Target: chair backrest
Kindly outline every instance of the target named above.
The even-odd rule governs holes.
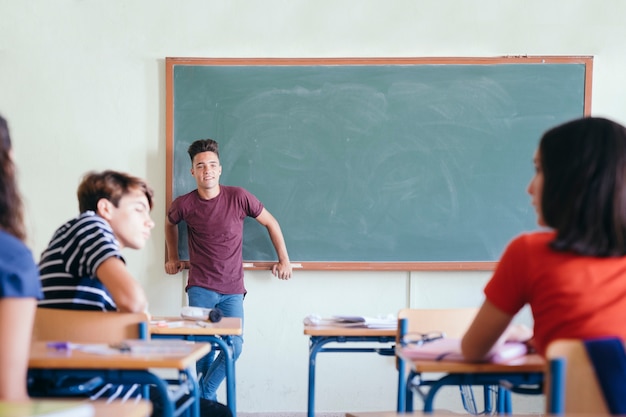
[[[478,311],[478,308],[462,308],[440,309],[415,309],[407,308],[399,311],[398,315],[398,319],[407,319],[408,323],[407,333],[445,332],[446,337],[461,338],[469,327]],[[400,336],[400,326],[398,326],[398,339]]]
[[[128,339],[148,339],[147,333],[149,317],[146,313],[128,313],[55,309],[38,307],[36,312],[33,330],[33,341],[68,341],[80,343],[119,343]]]
[[[461,338],[472,322],[478,311],[478,308],[461,308],[439,309],[419,309],[405,308],[398,311],[398,329],[396,335],[396,342],[399,346],[403,337],[408,334],[439,332],[443,332],[446,337],[455,338]],[[403,319],[406,319],[406,326],[402,326]]]
[[[425,309],[417,309],[408,308],[398,311],[398,329],[396,335],[396,341],[399,346],[405,334],[419,333],[444,332],[446,337],[455,338],[461,338],[472,322],[478,311],[478,308]],[[405,411],[407,406],[407,390],[402,388],[405,384],[406,376],[410,374],[410,365],[403,360],[398,356],[396,356],[396,364],[398,371],[398,388],[397,411]],[[402,324],[406,321],[405,325]]]
[[[546,394],[547,410],[551,409],[551,399],[558,394],[550,391],[554,387],[564,387],[564,413],[587,413],[594,416],[610,414],[603,395],[593,366],[587,354],[584,343],[580,340],[569,340],[556,340],[547,347],[546,354],[546,359],[550,361],[561,358],[565,359],[565,380],[556,384],[552,384],[553,375],[548,374],[549,381],[545,385],[547,390]]]

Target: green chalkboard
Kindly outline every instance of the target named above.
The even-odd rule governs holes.
[[[168,155],[168,201],[195,188],[186,149],[193,140],[211,137],[219,142],[223,171],[221,184],[242,186],[256,195],[280,222],[292,261],[340,263],[450,262],[497,261],[508,241],[521,232],[536,229],[535,214],[525,189],[533,173],[532,158],[542,131],[566,120],[589,114],[591,58],[538,58],[318,60],[255,60],[167,59]],[[272,261],[276,257],[266,230],[250,218],[245,222],[244,261]],[[180,257],[187,260],[186,227],[180,229]]]

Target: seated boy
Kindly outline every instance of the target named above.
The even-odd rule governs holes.
[[[41,256],[39,267],[44,298],[39,301],[39,306],[50,308],[131,312],[147,311],[147,298],[141,286],[127,270],[121,249],[125,248],[140,249],[144,246],[155,224],[150,216],[153,192],[146,182],[138,178],[117,171],[106,171],[99,173],[87,173],[78,188],[77,194],[80,214],[58,228]]]
[[[80,214],[58,228],[41,256],[39,267],[44,298],[39,301],[39,306],[49,308],[130,312],[147,311],[148,304],[145,292],[127,269],[121,252],[123,248],[140,249],[144,246],[155,224],[149,215],[153,205],[153,191],[144,180],[119,172],[108,170],[101,172],[92,172],[85,175],[77,191]],[[201,416],[227,417],[232,415],[226,406],[204,400],[200,402]],[[162,415],[156,391],[150,390],[154,408],[153,416]],[[45,381],[41,394],[45,395]]]

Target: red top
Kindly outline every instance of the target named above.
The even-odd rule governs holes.
[[[519,236],[509,244],[493,276],[484,290],[487,299],[497,307],[508,314],[515,315],[527,302],[531,307],[534,319],[534,334],[537,351],[544,356],[547,345],[552,341],[563,338],[584,339],[607,336],[616,336],[626,340],[626,257],[601,258],[554,251],[547,245],[554,237],[554,232],[538,232]]]

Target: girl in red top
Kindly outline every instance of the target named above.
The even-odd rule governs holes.
[[[506,249],[493,276],[484,290],[486,298],[474,321],[463,338],[462,348],[465,359],[477,361],[484,359],[493,347],[508,340],[521,338],[509,324],[517,312],[526,304],[530,305],[534,320],[533,345],[542,356],[551,341],[564,338],[584,339],[609,336],[616,336],[626,340],[626,199],[626,127],[606,119],[588,117],[569,122],[547,131],[542,137],[534,158],[535,174],[527,188],[537,213],[538,225],[548,227],[546,231],[524,234],[514,239]]]

